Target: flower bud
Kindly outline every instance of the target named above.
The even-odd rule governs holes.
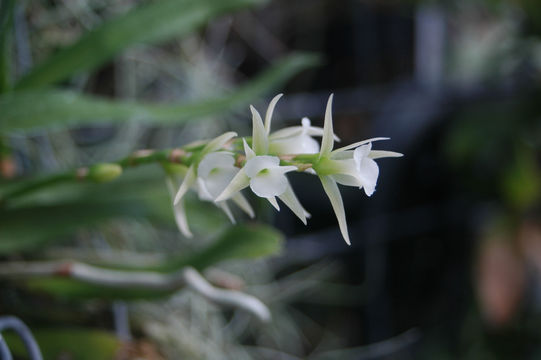
[[[122,168],[120,165],[111,163],[100,163],[102,164],[97,164],[93,166],[89,169],[88,178],[89,179],[95,182],[102,183],[111,181],[115,179],[122,174]]]

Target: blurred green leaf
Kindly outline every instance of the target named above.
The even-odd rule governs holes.
[[[272,227],[261,225],[249,224],[247,225],[236,225],[223,232],[210,246],[193,254],[173,258],[157,267],[131,270],[140,270],[166,272],[172,272],[187,266],[191,266],[201,270],[222,261],[234,259],[256,258],[271,255],[280,252],[284,237]],[[31,290],[43,292],[63,298],[72,299],[88,299],[92,298],[113,299],[126,299],[153,298],[166,296],[176,291],[162,290],[152,290],[136,288],[126,289],[89,284],[69,278],[34,278],[32,279],[18,281],[17,285],[23,284]]]
[[[38,128],[82,125],[92,123],[115,123],[138,120],[164,124],[176,124],[209,116],[214,114],[233,111],[247,105],[250,101],[273,89],[280,87],[286,81],[299,72],[318,63],[318,58],[310,54],[294,54],[281,59],[255,79],[249,82],[237,90],[225,95],[221,98],[204,100],[190,104],[158,105],[145,104],[123,101],[113,101],[79,94],[75,92],[50,89],[46,90],[33,91],[13,92],[0,97],[0,133],[6,133],[16,131],[26,131]]]
[[[102,64],[127,47],[139,43],[159,43],[176,36],[182,36],[190,33],[206,23],[213,18],[228,12],[259,3],[262,0],[163,0],[150,2],[105,23],[94,30],[89,32],[73,45],[61,50],[36,67],[16,84],[16,89],[26,89],[44,86],[59,82],[74,74],[93,69]]]
[[[524,146],[521,147],[517,146],[515,150],[515,158],[507,170],[502,177],[501,182],[503,196],[507,203],[519,210],[526,210],[538,202],[541,196],[541,170],[535,157],[534,151]]]
[[[11,35],[13,23],[13,17],[15,2],[15,0],[4,0],[0,2],[0,93],[5,92],[10,86],[11,55],[12,57],[11,48]]]
[[[44,359],[62,359],[85,360],[110,360],[114,358],[121,345],[114,335],[103,331],[82,329],[78,328],[70,328],[68,329],[43,329],[33,330],[33,334],[41,350]],[[14,333],[7,332],[2,334],[15,358],[26,359],[28,355],[22,342]]]

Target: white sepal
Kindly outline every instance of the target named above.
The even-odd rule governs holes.
[[[243,143],[246,159],[247,160],[249,160],[255,157],[256,155],[255,153],[250,147],[247,143],[245,139],[243,137]]]
[[[266,198],[277,211],[280,211],[280,208],[275,197],[273,196]]]
[[[193,235],[189,228],[186,215],[183,198],[177,204],[173,204],[173,212],[176,224],[179,229],[183,235],[189,238],[193,237]],[[171,177],[167,177],[166,180],[167,187],[172,197],[175,192],[175,186]]]
[[[242,194],[242,193],[238,192],[231,197],[232,201],[251,218],[255,218],[255,214],[253,209],[248,201]]]
[[[263,122],[260,115],[254,107],[250,105],[250,109],[252,113],[253,130],[252,137],[252,148],[257,155],[265,155],[268,151],[268,136],[263,124]]]
[[[306,225],[307,223],[306,217],[311,215],[303,208],[295,194],[290,184],[288,184],[285,192],[277,197],[282,201],[283,201],[286,206],[290,208],[293,213]]]
[[[176,194],[174,200],[174,205],[177,205],[182,198],[190,188],[196,181],[196,174],[195,170],[193,166],[190,166],[179,189]]]
[[[329,198],[334,211],[338,221],[340,230],[343,237],[345,241],[348,245],[351,245],[348,232],[345,212],[342,199],[337,185],[335,181],[329,176],[320,176],[321,181],[324,189],[326,193]]]
[[[267,135],[269,134],[271,126],[272,117],[274,109],[276,105],[279,100],[283,95],[284,94],[277,94],[271,101],[267,109],[267,111],[265,117],[265,121],[264,125]]]
[[[331,94],[328,100],[325,115],[323,133],[321,148],[320,153],[320,158],[327,155],[331,152],[333,148],[334,138],[333,126],[332,121],[332,106],[333,94]]]
[[[202,149],[201,154],[203,155],[219,150],[228,142],[233,138],[237,136],[237,132],[227,132],[213,139]]]
[[[222,192],[215,200],[217,202],[226,200],[231,197],[236,193],[250,185],[250,178],[246,174],[243,168],[239,170],[239,171],[227,186]]]

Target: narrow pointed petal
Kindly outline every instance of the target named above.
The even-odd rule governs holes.
[[[302,206],[295,194],[290,184],[288,184],[286,190],[283,194],[278,196],[281,201],[283,201],[286,206],[290,208],[295,215],[306,225],[307,223],[306,216],[307,212]]]
[[[184,206],[184,202],[182,199],[175,205],[173,205],[173,211],[176,224],[179,229],[183,235],[189,238],[193,237],[193,235],[189,228],[188,224],[185,210]],[[172,197],[175,192],[175,184],[174,186],[173,181],[169,176],[166,179],[167,186]]]
[[[216,203],[219,208],[224,212],[231,222],[232,224],[236,224],[235,218],[234,217],[226,201],[221,201]]]
[[[327,176],[320,176],[321,181],[324,189],[331,202],[331,204],[336,215],[341,233],[345,241],[349,245],[351,245],[348,233],[345,212],[340,192],[336,183],[331,177]]]
[[[404,155],[401,153],[391,151],[373,150],[369,153],[368,157],[374,159],[384,158],[389,157],[401,157]]]
[[[184,205],[184,201],[182,198],[177,204],[173,206],[175,221],[179,229],[184,236],[189,238],[193,237],[193,235],[189,228]]]
[[[333,151],[333,154],[348,150],[353,149],[358,147],[375,141],[387,140],[391,139],[387,137],[375,137],[377,138],[372,138],[368,139],[348,145]]]
[[[289,127],[283,128],[277,131],[272,133],[269,137],[271,140],[276,140],[280,139],[293,137],[302,135],[304,129],[300,126],[291,126],[293,127]]]
[[[177,205],[178,203],[181,199],[186,193],[189,189],[196,181],[196,177],[195,170],[193,166],[190,166],[186,175],[178,191],[175,196],[174,201],[174,205]]]
[[[280,208],[275,197],[273,195],[272,197],[268,197],[266,198],[277,211],[280,211]]]
[[[283,95],[284,94],[277,94],[271,101],[268,107],[265,117],[265,125],[264,123],[265,129],[267,134],[269,134],[271,126],[272,117],[274,109],[276,105],[279,100]]]
[[[237,136],[237,132],[227,132],[213,139],[204,147],[202,151],[202,155],[221,149],[225,144],[233,138]]]
[[[333,133],[332,114],[332,106],[333,94],[331,94],[328,100],[325,115],[323,133],[322,142],[320,152],[320,157],[327,155],[332,151],[333,145],[334,140],[333,139],[334,131]]]
[[[244,169],[240,169],[239,171],[231,181],[229,184],[223,191],[215,200],[217,202],[226,200],[232,196],[239,191],[249,186],[250,182],[249,177],[245,174]]]
[[[249,160],[255,157],[256,155],[255,153],[250,147],[247,143],[245,139],[243,137],[243,142],[246,159]]]
[[[231,198],[236,205],[247,214],[250,218],[254,218],[255,214],[253,209],[247,199],[239,192],[231,197]]]
[[[265,129],[260,115],[254,107],[250,105],[250,109],[252,113],[253,126],[252,143],[252,148],[257,155],[265,155],[268,150],[268,137]]]

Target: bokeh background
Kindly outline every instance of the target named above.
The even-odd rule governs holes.
[[[135,10],[142,13],[157,1],[51,0],[19,1],[2,0],[2,93],[0,99],[0,196],[24,181],[94,163],[119,159],[138,149],[175,147],[231,130],[249,136],[251,124],[248,102],[263,111],[275,93],[285,93],[275,112],[273,128],[298,124],[303,115],[322,127],[326,98],[334,92],[334,127],[343,144],[381,135],[392,139],[374,144],[374,148],[402,152],[403,158],[378,160],[380,175],[376,192],[370,198],[357,189],[341,187],[353,246],[347,246],[341,238],[332,209],[316,177],[296,173],[289,177],[302,203],[313,214],[306,227],[286,208],[278,213],[255,197],[249,198],[258,213],[255,222],[273,225],[286,236],[281,252],[257,259],[236,259],[218,263],[207,276],[256,296],[270,307],[274,320],[266,325],[239,310],[223,309],[186,290],[161,298],[118,299],[104,291],[82,296],[69,286],[32,279],[0,278],[0,314],[18,316],[31,327],[47,359],[538,359],[541,355],[541,4],[534,0],[377,1],[349,0],[246,1],[203,18],[190,1],[179,1],[170,12],[184,13],[185,30],[167,30],[167,18],[140,17],[133,29],[133,42],[107,34],[109,24]],[[172,254],[188,254],[211,244],[216,234],[230,226],[223,214],[193,196],[188,203],[189,218],[197,239],[186,239],[176,230],[163,177],[157,168],[127,170],[121,180],[97,186],[70,182],[35,192],[0,207],[0,268],[14,261],[76,259],[96,264],[125,263],[143,267],[163,263]],[[201,104],[193,114],[166,104]],[[63,50],[106,28],[67,56]],[[155,113],[128,104],[164,104]],[[116,41],[125,44],[100,60],[92,60],[108,52]],[[13,339],[10,346],[21,354],[20,345]],[[204,1],[211,9],[217,2]],[[204,103],[217,98],[226,102]]]

